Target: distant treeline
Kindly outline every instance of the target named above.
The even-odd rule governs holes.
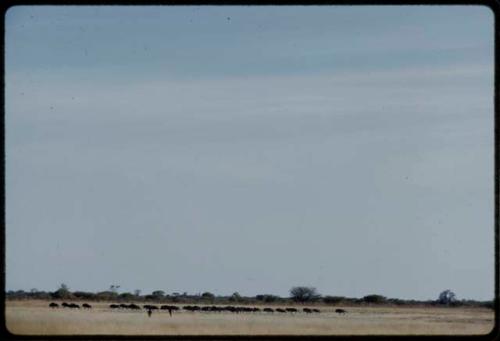
[[[53,292],[41,291],[34,289],[28,292],[22,290],[12,291],[6,291],[6,300],[26,300],[30,299],[51,300],[77,300],[94,301],[123,302],[145,302],[172,303],[205,304],[228,304],[232,303],[245,304],[256,304],[263,303],[267,304],[286,305],[294,303],[335,305],[351,306],[362,305],[386,305],[409,306],[438,306],[461,307],[485,307],[494,309],[494,301],[456,300],[449,302],[443,302],[438,299],[422,301],[418,300],[407,300],[394,298],[390,298],[380,295],[368,295],[361,298],[357,298],[338,296],[325,296],[317,295],[310,297],[302,297],[298,299],[296,296],[284,297],[268,294],[262,294],[254,296],[242,296],[238,293],[234,293],[229,296],[218,296],[208,292],[197,294],[178,293],[166,294],[160,290],[154,291],[150,294],[146,295],[141,295],[137,289],[135,293],[119,293],[115,291],[90,292],[78,291],[71,291],[66,288],[61,288]]]

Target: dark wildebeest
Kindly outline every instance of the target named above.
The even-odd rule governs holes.
[[[83,303],[82,306],[84,309],[91,309],[92,307],[92,306],[86,303]]]
[[[336,309],[335,312],[339,314],[346,314],[347,312],[346,310],[342,309]]]
[[[114,309],[118,309],[120,306],[116,304],[111,304],[110,303],[109,308]]]
[[[140,306],[139,306],[135,304],[129,304],[129,309],[135,310],[139,310],[141,309]]]
[[[303,311],[306,313],[312,313],[313,312],[312,309],[308,308],[303,308]]]
[[[232,312],[234,313],[236,309],[234,306],[226,306],[222,308],[225,311]]]
[[[318,309],[312,309],[312,311],[316,313],[320,313],[320,310]]]
[[[53,308],[57,308],[60,306],[56,303],[53,302],[49,304],[49,307]]]
[[[295,308],[286,308],[284,309],[288,312],[292,312],[291,313],[297,312],[297,309]]]
[[[264,312],[268,312],[272,313],[275,311],[271,308],[264,308],[263,310]]]
[[[120,304],[119,307],[123,309],[127,309],[130,307],[126,304]]]
[[[170,305],[163,305],[159,308],[162,310],[168,310],[170,316],[172,316],[172,312],[173,310],[177,310],[180,309],[176,306]]]
[[[63,302],[62,305],[62,307],[69,307],[69,304],[65,302]]]
[[[69,305],[70,308],[80,309],[80,306],[78,304],[72,303],[70,304]]]
[[[282,313],[286,313],[286,310],[281,308],[277,308],[276,311]]]

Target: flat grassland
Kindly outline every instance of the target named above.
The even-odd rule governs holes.
[[[364,307],[316,307],[322,310],[320,314],[292,313],[246,313],[188,312],[184,311],[174,312],[171,318],[167,312],[155,312],[149,318],[145,311],[113,311],[109,308],[109,303],[92,303],[92,310],[76,310],[65,308],[50,309],[46,301],[6,301],[6,326],[11,333],[21,335],[35,334],[40,335],[73,335],[77,334],[112,335],[243,335],[247,334],[256,335],[319,335],[323,334],[334,335],[432,335],[469,335],[488,334],[494,326],[494,313],[491,309],[479,308]],[[348,313],[340,316],[334,312],[335,308],[344,308]]]

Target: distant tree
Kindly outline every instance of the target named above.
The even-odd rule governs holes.
[[[290,295],[291,299],[297,302],[301,302],[302,303],[315,301],[321,297],[321,295],[317,292],[316,288],[312,287],[298,286],[299,287],[294,287],[290,289]]]
[[[55,291],[52,295],[54,298],[59,299],[68,299],[72,297],[72,295],[70,291],[69,292],[69,288],[66,284],[62,283],[59,288],[59,289]]]
[[[385,296],[373,294],[372,295],[368,295],[363,297],[363,301],[367,303],[381,303],[386,302],[387,298]]]
[[[283,299],[280,296],[274,295],[269,294],[264,296],[264,302],[266,303],[270,303],[277,302]]]
[[[158,300],[157,297],[151,294],[147,295],[145,295],[144,298],[145,300],[152,301]]]
[[[155,298],[153,299],[159,300],[163,299],[165,296],[165,292],[161,290],[155,290],[157,291],[153,291],[151,295]]]
[[[495,301],[493,300],[489,300],[491,301],[484,301],[479,303],[479,306],[492,309],[495,309]]]
[[[6,298],[11,299],[24,299],[28,298],[28,293],[27,293],[23,290],[18,290],[14,291],[10,290],[7,293]]]
[[[395,298],[391,298],[387,300],[389,301],[388,302],[392,304],[399,305],[403,305],[407,303],[405,300]]]
[[[73,291],[73,296],[78,299],[92,300],[96,298],[96,294],[95,294],[91,292],[75,291],[74,293]]]
[[[345,297],[341,296],[327,296],[323,297],[323,302],[327,304],[337,304],[345,300]]]
[[[238,292],[234,292],[229,298],[229,301],[234,302],[241,302],[243,300],[241,296]]]
[[[439,304],[448,305],[455,303],[457,301],[455,293],[448,289],[439,294],[437,301]]]
[[[108,301],[112,301],[117,300],[118,296],[119,295],[115,292],[111,291],[101,291],[103,292],[98,292],[96,295],[96,299],[101,300]]]
[[[256,295],[255,298],[258,301],[262,301],[266,303],[270,303],[278,301],[280,298],[279,296],[268,294],[259,294],[261,295]]]
[[[134,295],[137,297],[139,297],[141,293],[141,290],[140,289],[136,289],[135,291],[134,289]]]
[[[121,301],[132,301],[138,297],[129,292],[123,292],[125,293],[118,294],[118,296],[117,298]]]
[[[38,299],[48,300],[52,299],[52,294],[44,291],[38,291],[32,294],[33,296],[33,298]]]
[[[209,292],[205,292],[203,293],[202,294],[202,299],[207,300],[211,302],[213,302],[215,298],[215,295]]]

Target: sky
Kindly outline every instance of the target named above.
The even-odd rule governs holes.
[[[371,294],[410,299],[436,299],[441,291],[451,288],[459,299],[489,300],[494,297],[494,121],[493,103],[494,41],[493,12],[484,6],[156,6],[18,6],[10,8],[5,17],[6,290],[55,290],[64,282],[71,290],[102,291],[119,284],[120,292],[151,291],[253,295],[266,294],[288,296],[291,286],[313,286],[323,295],[358,297]]]

